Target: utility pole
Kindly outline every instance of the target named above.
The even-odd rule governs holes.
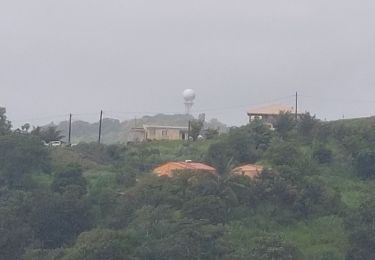
[[[72,122],[72,114],[70,114],[69,119],[69,128],[68,141],[68,145],[71,146],[71,136]]]
[[[188,142],[190,142],[190,138],[191,126],[191,120],[189,120],[188,123]]]
[[[100,115],[99,128],[99,133],[98,142],[100,145],[101,141],[101,138],[102,124],[103,111],[101,109]]]
[[[298,118],[298,92],[296,92],[295,99],[295,119],[297,122]]]

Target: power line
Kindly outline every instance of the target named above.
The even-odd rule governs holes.
[[[329,101],[342,102],[362,103],[375,103],[375,100],[371,100],[367,99],[368,100],[362,99],[356,99],[338,98],[332,98],[324,96],[316,96],[304,95],[300,95],[299,97],[312,99],[321,100]]]

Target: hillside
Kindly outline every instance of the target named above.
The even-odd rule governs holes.
[[[127,143],[130,129],[134,127],[141,127],[145,124],[154,125],[179,126],[188,126],[188,121],[193,119],[193,117],[188,115],[169,115],[159,114],[154,116],[145,116],[139,119],[128,120],[121,122],[117,119],[105,118],[103,119],[102,130],[102,137],[103,143],[109,144],[118,143]],[[73,121],[72,126],[72,143],[87,142],[95,142],[98,138],[98,133],[99,123],[90,123],[82,121]],[[205,123],[205,127],[208,128],[218,129],[222,133],[227,131],[227,126],[215,119],[213,119]],[[68,131],[69,121],[64,121],[57,124],[57,127],[66,138],[68,135]]]
[[[374,239],[375,197],[375,123],[372,118],[329,122],[322,122],[305,113],[297,123],[291,114],[280,115],[273,131],[259,122],[236,128],[231,128],[229,132],[213,139],[193,142],[164,141],[124,145],[99,145],[95,143],[81,143],[73,147],[44,147],[38,138],[31,135],[7,132],[0,136],[0,206],[1,242],[0,259],[46,260],[115,259],[187,259],[258,260],[279,259],[284,260],[375,259]],[[172,177],[158,177],[151,173],[155,167],[166,162],[187,160],[205,163],[217,168],[217,175],[199,171],[176,171]],[[242,164],[262,164],[265,169],[254,178],[232,174],[231,169]]]

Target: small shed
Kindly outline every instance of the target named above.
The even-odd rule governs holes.
[[[175,171],[183,171],[185,170],[197,172],[206,172],[217,176],[217,172],[215,168],[203,163],[192,162],[190,161],[186,161],[184,162],[169,162],[159,166],[153,170],[153,174],[160,176],[172,176]]]
[[[254,178],[260,174],[261,174],[264,169],[264,166],[260,165],[252,164],[247,164],[235,168],[231,171],[231,175],[242,176],[247,176],[251,178]]]

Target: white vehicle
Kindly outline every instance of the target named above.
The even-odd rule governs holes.
[[[60,141],[51,141],[50,143],[49,141],[49,146],[54,147],[62,146],[63,143]]]

